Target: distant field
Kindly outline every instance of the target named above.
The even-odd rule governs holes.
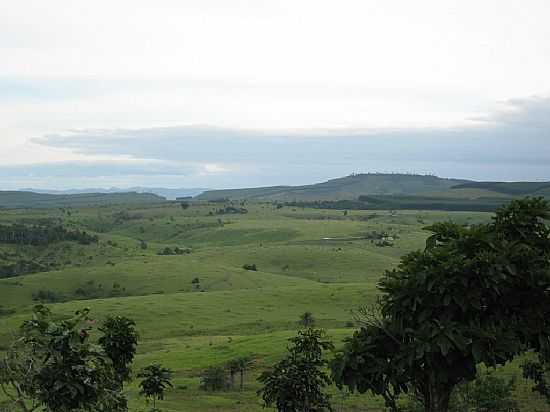
[[[194,202],[185,210],[177,202],[105,206],[62,209],[5,210],[0,213],[0,224],[53,222],[99,235],[98,244],[83,245],[72,242],[60,242],[44,247],[0,244],[0,264],[22,258],[51,264],[50,270],[0,280],[0,351],[22,320],[27,318],[39,292],[57,301],[49,304],[56,315],[65,316],[82,307],[91,307],[93,316],[101,319],[109,314],[123,314],[136,320],[141,338],[136,368],[158,360],[176,371],[176,386],[159,406],[164,411],[262,411],[256,394],[258,374],[284,354],[287,339],[296,333],[298,317],[305,311],[311,311],[320,327],[326,328],[337,345],[355,329],[353,310],[375,301],[377,280],[384,271],[395,267],[404,253],[423,247],[427,234],[422,228],[436,221],[451,220],[462,223],[486,222],[492,214],[480,212],[451,212],[416,210],[347,211],[281,206],[270,203],[247,202],[226,203]],[[232,358],[250,354],[256,361],[246,379],[245,391],[206,393],[198,390],[200,373],[206,367],[223,364]],[[334,401],[339,411],[381,411],[380,399],[342,393],[333,388]],[[548,411],[521,378],[516,363],[506,367],[503,373],[517,375],[520,383],[517,395],[525,411]],[[143,406],[134,383],[129,389],[132,411]],[[380,232],[391,239],[392,246],[379,246],[374,238]],[[258,271],[244,270],[243,264],[256,264]],[[161,255],[167,248],[172,252],[177,247],[182,254]],[[226,205],[238,209],[242,213],[225,213]]]

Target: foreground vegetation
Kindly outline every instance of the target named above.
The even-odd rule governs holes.
[[[492,216],[488,213],[421,211],[355,211],[327,210],[243,202],[224,203],[192,202],[188,208],[176,203],[110,206],[83,208],[4,211],[0,216],[0,225],[54,222],[69,230],[81,230],[98,237],[98,243],[82,244],[71,239],[42,246],[0,243],[0,261],[11,262],[22,260],[48,264],[46,271],[0,280],[0,344],[5,351],[17,327],[30,316],[33,305],[45,301],[57,316],[68,317],[84,307],[93,307],[92,315],[100,322],[114,314],[134,319],[141,340],[134,363],[135,371],[157,362],[173,371],[173,386],[155,406],[167,411],[258,411],[263,408],[256,392],[261,386],[255,379],[267,368],[284,357],[288,339],[295,336],[305,312],[311,312],[317,327],[323,327],[338,350],[358,326],[353,311],[376,300],[378,280],[384,271],[396,267],[403,254],[423,247],[428,234],[421,228],[439,221],[452,220],[460,224],[486,222]],[[212,368],[225,368],[230,361],[248,357],[252,362],[243,377],[243,385],[230,385],[217,390],[204,390],[204,374]],[[514,398],[522,411],[548,410],[543,398],[531,392],[531,384],[522,378],[516,361],[499,368],[498,376],[516,377]],[[338,411],[362,410],[379,411],[384,405],[383,399],[339,391],[332,385],[328,390]],[[125,387],[131,410],[144,409],[137,380]],[[247,210],[247,213],[218,214],[219,210]],[[189,251],[184,253],[164,253],[165,249]]]

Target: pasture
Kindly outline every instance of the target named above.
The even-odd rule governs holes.
[[[318,326],[324,328],[337,345],[357,327],[353,311],[376,300],[378,279],[384,271],[395,267],[403,254],[422,247],[428,234],[423,228],[436,221],[448,220],[468,224],[490,220],[490,213],[404,210],[394,211],[343,211],[280,206],[270,203],[234,202],[228,212],[223,203],[195,202],[185,210],[177,201],[144,205],[126,205],[60,209],[4,210],[0,212],[0,223],[49,221],[97,235],[100,242],[89,245],[65,242],[42,246],[0,244],[0,259],[8,261],[22,258],[48,264],[49,270],[0,279],[0,349],[5,348],[18,325],[29,316],[32,307],[43,295],[54,314],[65,316],[83,307],[91,307],[93,316],[99,320],[110,314],[124,315],[136,320],[141,340],[135,369],[155,361],[175,370],[175,386],[158,406],[165,411],[261,411],[256,376],[284,354],[287,339],[297,333],[299,316],[306,311],[312,312]],[[245,377],[244,391],[232,390],[211,393],[199,390],[200,372],[210,366],[222,366],[231,359],[244,355],[252,357],[255,363]],[[345,393],[332,388],[336,408],[340,411],[380,411],[382,400],[363,395]],[[517,395],[524,411],[548,410],[543,401],[532,394],[527,382],[522,380],[516,361],[499,372],[519,377]],[[137,396],[137,385],[128,386],[132,410],[144,410],[144,401]],[[255,264],[258,270],[244,270],[246,264]],[[164,253],[178,248],[182,253]]]

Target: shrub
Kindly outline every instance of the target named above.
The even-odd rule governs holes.
[[[206,370],[201,378],[201,384],[200,389],[207,391],[218,391],[222,390],[226,388],[226,381],[225,370],[221,367],[211,367]]]

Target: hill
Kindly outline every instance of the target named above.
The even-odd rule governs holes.
[[[108,205],[99,207],[3,210],[0,216],[0,225],[20,224],[32,228],[50,223],[61,226],[72,232],[78,230],[97,237],[97,242],[79,242],[68,238],[37,245],[0,241],[0,267],[19,263],[25,269],[0,280],[0,352],[5,350],[22,321],[29,318],[33,304],[46,303],[57,317],[66,317],[85,307],[91,308],[91,316],[99,322],[111,314],[126,315],[136,321],[141,340],[133,370],[155,362],[174,370],[174,387],[159,404],[163,411],[240,412],[264,411],[255,392],[260,388],[256,378],[283,355],[289,339],[297,333],[299,317],[306,311],[313,313],[317,326],[326,329],[337,346],[356,329],[354,310],[376,302],[379,277],[386,270],[394,268],[403,254],[424,247],[428,233],[421,228],[439,221],[449,220],[469,225],[491,219],[490,213],[395,210],[391,211],[348,211],[302,208],[247,202],[246,213],[219,214],[221,204],[209,202],[190,202],[186,209],[176,202]],[[251,357],[255,362],[245,376],[244,390],[230,389],[218,392],[200,390],[202,372],[208,367],[225,366],[229,361],[242,356]],[[521,412],[544,411],[544,401],[536,397],[518,367],[520,360],[497,373],[517,379],[516,399],[522,406]],[[335,387],[331,387],[338,411],[383,411],[382,399],[356,394],[340,395]],[[136,380],[127,386],[130,410],[144,410]],[[166,248],[173,251],[177,247],[186,253],[165,253]],[[254,264],[258,270],[245,270],[245,264]],[[0,406],[5,394],[0,391]]]
[[[61,190],[39,189],[35,189],[31,188],[27,189],[21,189],[21,191],[28,191],[37,193],[66,195],[77,194],[111,193],[126,193],[130,192],[143,193],[152,193],[170,200],[174,200],[179,197],[197,196],[208,189],[201,188],[174,188],[152,187],[147,187],[135,186],[137,187],[123,188],[114,187],[110,188],[94,188],[72,189]]]
[[[122,193],[102,193],[68,194],[64,195],[58,194],[49,194],[21,191],[0,191],[0,208],[44,208],[67,207],[76,207],[97,206],[113,204],[130,204],[155,203],[164,201],[167,199],[151,193],[138,193],[134,192]]]
[[[350,200],[356,199],[361,195],[371,194],[382,195],[421,195],[447,191],[454,186],[470,183],[466,180],[441,178],[429,175],[387,174],[371,173],[367,174],[355,174],[312,185],[296,186],[279,186],[255,188],[219,190],[206,191],[195,198],[201,200],[210,200],[223,199],[238,200],[247,199],[277,201]]]
[[[467,189],[479,189],[511,196],[548,196],[550,193],[550,182],[468,182],[453,187],[454,190]]]

